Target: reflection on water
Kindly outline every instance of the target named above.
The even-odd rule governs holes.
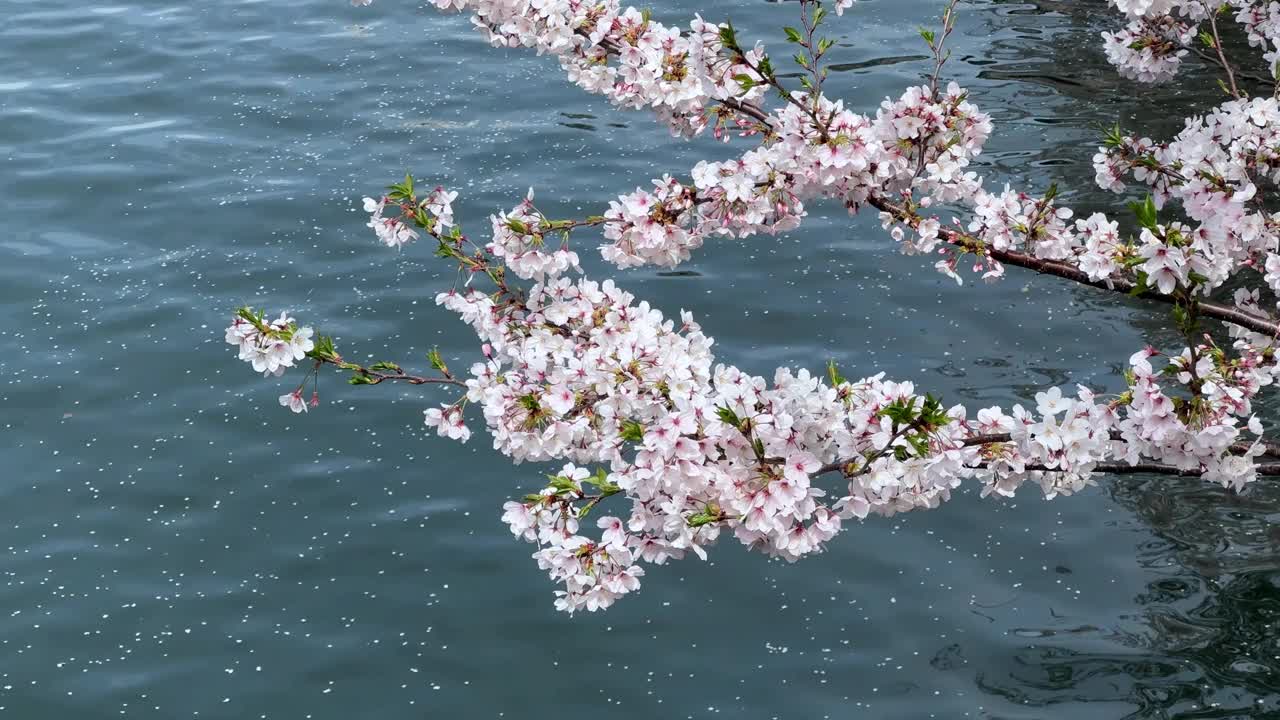
[[[1262,718],[1280,712],[1280,533],[1280,485],[1259,486],[1240,498],[1186,479],[1120,479],[1109,483],[1109,496],[1135,513],[1134,531],[1145,538],[1136,546],[1140,565],[1152,576],[1143,592],[1134,597],[1135,609],[1110,629],[1082,628],[1076,631],[1092,636],[1065,645],[1051,640],[1032,643],[1009,658],[1008,668],[979,671],[978,682],[983,691],[1032,708],[1077,703],[1121,703],[1132,707],[1125,718]]]

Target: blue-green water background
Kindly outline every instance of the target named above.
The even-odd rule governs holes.
[[[1247,718],[1280,714],[1277,493],[1261,487],[1241,498],[1189,481],[1111,478],[1081,496],[1044,503],[1031,491],[1014,501],[979,500],[971,490],[940,510],[856,524],[822,555],[790,567],[725,544],[711,557],[652,569],[642,591],[607,613],[570,618],[552,611],[551,586],[497,518],[503,500],[539,485],[540,467],[511,467],[480,438],[462,447],[424,433],[420,410],[438,396],[406,387],[351,388],[322,377],[323,409],[297,418],[276,405],[286,382],[259,380],[221,339],[230,309],[244,303],[291,311],[337,337],[349,356],[411,360],[435,345],[462,368],[476,355],[465,328],[431,302],[452,280],[421,245],[398,255],[375,246],[357,204],[405,170],[462,191],[457,216],[475,230],[535,185],[543,209],[566,215],[595,214],[617,193],[743,147],[673,140],[645,115],[619,112],[571,87],[550,59],[487,47],[462,18],[391,0],[358,10],[339,0],[111,4],[8,0],[0,29],[0,716],[20,718],[708,718]],[[1114,389],[1122,360],[1145,342],[1167,342],[1163,316],[1144,306],[1015,271],[1001,284],[958,287],[892,247],[871,216],[849,220],[839,207],[819,206],[798,232],[706,247],[682,277],[627,271],[619,282],[668,311],[692,309],[716,338],[720,358],[765,374],[780,363],[818,368],[834,357],[850,376],[884,371],[974,407],[1025,400],[1040,387],[1073,381]],[[1101,2],[965,2],[951,72],[997,122],[982,172],[1040,190],[1056,179],[1086,212],[1116,201],[1088,189],[1098,125],[1137,118],[1157,136],[1216,99],[1203,73],[1156,92],[1120,82],[1102,62],[1097,33],[1114,23]],[[867,1],[839,20],[831,90],[867,113],[928,70],[915,28],[936,21],[937,0]],[[695,9],[778,46],[795,4],[706,0]],[[693,10],[660,0],[656,17],[683,22]]]

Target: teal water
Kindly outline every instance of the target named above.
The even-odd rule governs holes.
[[[736,148],[675,141],[645,116],[616,111],[572,88],[548,59],[487,47],[462,18],[391,0],[358,10],[339,0],[170,4],[9,0],[0,30],[0,453],[0,716],[19,718],[709,718],[1279,718],[1280,491],[1261,486],[1240,497],[1187,480],[1110,478],[1082,496],[1045,503],[1032,493],[997,503],[968,492],[942,509],[853,526],[824,555],[787,567],[724,543],[706,564],[690,560],[650,571],[643,590],[606,613],[568,618],[551,609],[552,587],[498,519],[502,501],[539,485],[539,467],[511,467],[480,439],[462,447],[425,434],[420,416],[433,394],[406,387],[346,388],[338,377],[322,377],[323,409],[298,418],[276,406],[286,382],[259,380],[221,340],[230,309],[244,303],[288,310],[337,337],[348,356],[413,359],[435,345],[457,364],[475,356],[466,330],[431,301],[452,280],[421,245],[398,255],[375,246],[358,201],[405,171],[462,191],[456,214],[473,229],[535,185],[543,209],[576,215],[598,212],[615,194]],[[849,376],[885,371],[960,402],[1006,405],[1065,381],[1115,387],[1121,361],[1144,342],[1167,342],[1164,317],[1145,307],[1015,271],[1001,284],[958,288],[914,258],[899,256],[874,221],[822,206],[797,233],[705,247],[683,276],[622,272],[618,282],[670,312],[687,307],[700,317],[724,359],[757,371],[837,360]],[[983,172],[1034,188],[1058,180],[1081,211],[1115,201],[1088,189],[1096,126],[1137,117],[1156,135],[1178,127],[1178,117],[1217,100],[1205,81],[1151,92],[1117,80],[1102,61],[1096,34],[1111,23],[1100,2],[965,2],[952,73],[997,120]],[[842,19],[832,90],[865,112],[927,71],[915,29],[937,15],[935,0],[866,1]],[[707,0],[696,7],[778,47],[795,5]],[[688,4],[664,0],[653,8],[666,21],[687,18]]]

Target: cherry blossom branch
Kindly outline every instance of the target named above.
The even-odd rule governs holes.
[[[1061,262],[1038,259],[1025,253],[988,249],[986,254],[1002,263],[1065,279],[1091,287],[1167,304],[1176,304],[1179,300],[1171,295],[1163,294],[1150,289],[1134,294],[1138,286],[1134,282],[1119,278],[1107,280],[1092,280],[1076,267]],[[1214,303],[1198,302],[1197,306],[1202,315],[1241,327],[1262,334],[1274,337],[1280,336],[1280,323],[1252,315],[1239,309]]]
[[[1096,463],[1090,473],[1115,475],[1146,474],[1202,478],[1207,472],[1199,469],[1184,469],[1161,463],[1140,463],[1132,465],[1125,463]],[[1275,477],[1280,475],[1280,463],[1265,463],[1255,465],[1257,476]],[[1030,464],[1023,467],[1025,472],[1069,472],[1061,468],[1035,464]],[[981,463],[977,467],[987,469],[990,463]]]
[[[734,112],[749,116],[766,127],[770,124],[771,116],[762,109],[754,104],[746,103],[733,99],[718,100],[718,104]]]
[[[1186,469],[1167,464],[1150,462],[1128,463],[1103,462],[1094,464],[1090,472],[1101,474],[1148,474],[1171,475],[1186,477],[1202,477],[1207,471],[1198,468]],[[886,445],[871,456],[847,459],[821,465],[813,475],[838,473],[847,478],[855,478],[868,472],[875,461],[891,452],[901,438],[913,428],[903,427],[894,433]],[[1249,443],[1237,443],[1228,448],[1231,453],[1238,456],[1261,455],[1280,459],[1280,445],[1259,441],[1256,445]],[[962,447],[977,447],[1013,443],[1011,433],[992,433],[972,436],[959,441]],[[1259,476],[1280,476],[1280,463],[1262,463],[1255,465]],[[1076,472],[1060,467],[1051,467],[1041,464],[1029,464],[1022,466],[1023,471]],[[1111,432],[1111,439],[1123,442],[1124,436],[1118,432]],[[982,462],[972,467],[989,469],[992,463]]]
[[[930,30],[922,30],[921,33],[934,57],[934,67],[929,79],[929,95],[933,102],[938,103],[942,101],[939,90],[939,81],[943,68],[949,59],[951,54],[950,50],[946,48],[946,42],[954,31],[956,16],[955,11],[959,0],[949,0],[943,14],[940,35]],[[921,148],[913,179],[918,179],[924,174],[929,160],[929,155],[925,148]]]
[[[726,36],[726,47],[735,54],[734,59],[750,68],[754,72],[765,80],[766,84],[775,89],[780,97],[809,117],[819,131],[824,141],[826,140],[826,131],[823,123],[814,107],[799,100],[792,91],[785,87],[777,77],[767,56],[756,62],[752,62],[737,44],[731,29]]]
[[[962,445],[969,447],[1013,442],[1011,433],[990,433],[971,436],[962,440]],[[1269,457],[1280,458],[1280,445],[1273,442],[1259,440],[1256,444],[1261,451],[1260,455]],[[1229,450],[1234,455],[1245,455],[1254,452],[1254,443],[1241,443],[1230,445]],[[1110,436],[1112,440],[1124,441],[1123,435],[1118,432],[1111,432]]]
[[[341,370],[353,372],[352,384],[376,385],[386,381],[399,381],[414,385],[448,385],[466,388],[466,383],[453,377],[445,368],[442,377],[425,377],[407,373],[397,365],[390,363],[381,363],[368,367],[345,361],[340,356],[316,358],[318,363],[332,365]]]
[[[949,243],[966,251],[985,255],[1004,264],[1031,270],[1038,273],[1057,277],[1098,289],[1167,304],[1175,304],[1179,301],[1174,296],[1147,289],[1134,293],[1140,287],[1134,282],[1123,278],[1093,279],[1077,267],[1061,261],[1045,260],[1023,252],[990,248],[978,238],[958,230],[950,229],[943,231]],[[1254,315],[1239,309],[1214,303],[1198,302],[1200,314],[1272,337],[1280,337],[1280,322]],[[922,220],[917,214],[874,193],[866,202],[913,228],[917,228]]]

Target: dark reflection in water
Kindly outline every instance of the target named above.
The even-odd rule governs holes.
[[[1137,516],[1136,533],[1148,536],[1136,546],[1141,566],[1157,576],[1134,600],[1142,609],[1121,626],[1106,630],[1083,628],[1078,630],[1093,637],[1066,647],[1051,635],[1014,654],[1007,668],[985,668],[977,674],[977,685],[986,692],[1026,706],[1043,707],[1066,703],[1122,703],[1136,708],[1123,718],[1275,718],[1280,711],[1280,569],[1280,535],[1274,522],[1280,514],[1280,485],[1261,485],[1242,496],[1230,495],[1189,479],[1117,479],[1110,484],[1110,496]]]

